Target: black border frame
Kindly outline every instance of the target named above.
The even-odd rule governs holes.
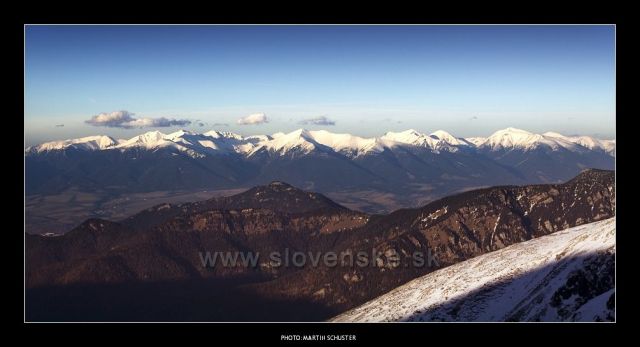
[[[476,24],[560,24],[616,24],[616,105],[617,141],[622,140],[622,146],[617,146],[617,154],[627,158],[615,164],[628,162],[629,157],[625,156],[629,142],[623,132],[634,130],[623,126],[621,122],[632,116],[622,95],[630,91],[631,78],[628,74],[630,50],[625,42],[630,41],[631,20],[626,20],[631,12],[621,12],[615,15],[602,11],[596,16],[577,15],[572,7],[564,11],[537,3],[526,9],[514,9],[512,4],[501,9],[513,12],[507,15],[497,12],[478,16],[489,7],[478,6],[448,11],[404,8],[398,10],[369,6],[381,11],[374,15],[361,13],[355,16],[340,9],[328,15],[319,14],[312,4],[292,6],[289,10],[301,10],[302,14],[278,13],[275,6],[256,6],[253,13],[218,8],[204,9],[184,6],[176,10],[171,4],[162,5],[158,3],[159,8],[168,10],[165,14],[147,13],[143,16],[127,11],[127,7],[110,8],[98,15],[77,14],[60,7],[53,11],[39,7],[24,12],[9,25],[10,49],[5,51],[11,57],[8,66],[13,81],[6,84],[14,111],[4,116],[12,122],[6,128],[15,138],[10,140],[9,154],[4,174],[5,204],[9,209],[4,216],[9,218],[12,227],[6,228],[3,253],[9,276],[5,276],[4,287],[11,291],[4,299],[10,303],[11,309],[3,309],[4,316],[21,329],[10,329],[12,333],[21,332],[24,340],[42,339],[42,342],[91,343],[97,341],[125,342],[131,333],[145,342],[157,339],[167,343],[184,343],[198,337],[208,344],[233,343],[279,343],[281,334],[356,334],[356,341],[344,342],[352,344],[404,343],[437,344],[442,337],[448,345],[468,338],[473,341],[519,343],[539,341],[575,343],[578,338],[591,342],[613,343],[621,324],[630,323],[626,315],[631,311],[628,288],[631,278],[617,275],[616,302],[617,322],[601,324],[499,323],[356,324],[320,323],[243,323],[105,324],[101,323],[63,324],[24,323],[23,306],[24,283],[23,272],[19,265],[24,260],[23,239],[17,229],[24,227],[23,207],[16,202],[24,199],[24,172],[17,168],[24,169],[24,146],[18,129],[25,129],[15,115],[24,110],[18,88],[25,79],[19,66],[24,67],[24,24],[67,23],[117,24],[138,23],[218,23],[341,24],[356,23],[379,24],[455,24],[459,23]],[[618,251],[617,272],[621,275],[632,263],[630,238],[637,235],[632,228],[626,228],[627,215],[624,210],[634,205],[618,202],[630,196],[626,188],[617,192],[617,207],[622,206],[622,212],[617,218],[617,222],[625,226],[617,236],[621,242],[617,242]],[[84,4],[75,9],[82,10],[88,5]]]

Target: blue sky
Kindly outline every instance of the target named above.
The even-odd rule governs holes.
[[[610,138],[615,136],[615,28],[611,26],[26,26],[25,136],[27,145],[43,141],[99,134],[125,138],[150,130],[168,132],[182,128],[198,131],[217,129],[247,134],[270,133],[303,127],[372,136],[391,130],[414,129],[425,132],[444,129],[458,136],[486,136],[498,129],[513,126],[535,132],[556,131],[567,134],[587,134]],[[164,128],[126,129],[91,125],[85,122],[97,114],[125,110],[137,118],[189,119],[192,125]],[[256,113],[265,113],[269,123],[239,126],[237,119]],[[300,121],[322,116],[334,121],[335,125],[301,125]]]

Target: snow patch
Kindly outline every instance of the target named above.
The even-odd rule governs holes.
[[[615,252],[615,232],[616,226],[614,218],[562,230],[549,235],[512,245],[503,249],[485,254],[433,272],[413,280],[369,302],[333,318],[335,322],[414,321],[444,320],[449,321],[504,321],[514,316],[523,321],[532,320],[555,321],[564,319],[551,302],[554,293],[566,284],[568,276],[584,266],[584,257],[609,252]],[[602,316],[603,309],[615,288],[607,292],[590,299],[578,309],[571,319],[591,321],[598,315]]]

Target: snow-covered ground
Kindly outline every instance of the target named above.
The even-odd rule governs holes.
[[[333,318],[337,322],[422,321],[590,321],[613,320],[616,312],[611,308],[614,292],[615,218],[583,225],[517,244],[439,270],[416,279],[358,307]]]

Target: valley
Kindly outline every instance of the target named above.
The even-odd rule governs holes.
[[[241,188],[232,190],[206,191],[161,191],[126,194],[116,194],[106,191],[80,191],[75,188],[70,188],[57,194],[47,195],[27,195],[25,203],[25,231],[30,234],[62,234],[89,218],[102,218],[112,220],[118,220],[123,219],[138,211],[163,203],[173,203],[178,204],[198,200],[205,200],[213,197],[230,195],[246,190]]]

